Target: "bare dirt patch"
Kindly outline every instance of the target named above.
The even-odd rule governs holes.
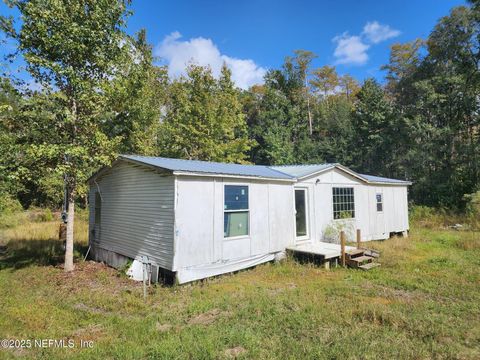
[[[78,303],[73,306],[74,309],[78,310],[85,311],[97,314],[104,314],[108,313],[106,311],[102,309],[89,306],[83,303]]]
[[[267,290],[270,295],[276,295],[281,293],[287,290],[292,290],[297,288],[297,285],[293,283],[288,283],[283,287],[279,287]]]
[[[132,290],[141,286],[142,285],[126,277],[121,276],[119,271],[104,264],[92,261],[83,261],[75,264],[75,270],[67,273],[63,272],[59,272],[55,274],[55,279],[56,285],[66,291],[75,293],[81,289],[86,289],[100,291],[108,291],[109,293],[118,294],[126,290]]]
[[[246,352],[246,349],[240,346],[238,346],[233,348],[227,349],[225,350],[224,355],[228,358],[234,358],[232,359],[238,358],[238,357]]]
[[[163,324],[157,323],[156,326],[156,330],[160,332],[166,332],[173,328],[171,324]]]
[[[220,317],[229,315],[229,313],[225,311],[221,311],[220,309],[216,308],[215,308],[203,313],[198,315],[191,318],[188,322],[189,325],[207,325],[211,324],[220,318]]]

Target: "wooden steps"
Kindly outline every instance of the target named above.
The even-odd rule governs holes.
[[[357,256],[358,255],[363,255],[365,251],[364,249],[355,249],[351,250],[347,250],[346,253],[347,254],[353,257]]]
[[[346,251],[345,254],[346,265],[352,268],[356,268],[364,270],[369,270],[376,267],[380,266],[380,263],[376,262],[376,260],[379,256],[379,253],[373,250],[365,249],[359,248],[361,249],[355,249]]]

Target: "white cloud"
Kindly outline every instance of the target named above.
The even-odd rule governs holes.
[[[168,62],[168,69],[170,77],[177,77],[184,74],[187,66],[192,63],[204,66],[210,66],[214,76],[218,77],[220,73],[222,65],[225,63],[232,71],[232,79],[239,88],[246,89],[255,84],[263,83],[263,78],[267,70],[259,66],[252,59],[240,59],[221,54],[217,46],[209,39],[200,37],[187,40],[181,40],[182,35],[178,32],[174,32],[165,37],[163,41],[155,48],[155,54]]]
[[[360,36],[350,35],[346,32],[341,35],[336,36],[333,40],[337,45],[334,54],[337,60],[336,61],[337,64],[349,64],[362,65],[366,63],[368,59],[367,51],[370,46],[364,43]]]
[[[345,32],[341,35],[337,35],[331,40],[337,44],[334,53],[337,64],[362,65],[366,64],[369,57],[367,51],[373,45],[394,37],[400,35],[400,31],[392,28],[388,25],[383,25],[376,21],[366,23],[361,34],[357,35],[351,35]]]
[[[388,25],[383,25],[375,21],[372,22],[367,22],[363,29],[363,35],[371,42],[375,44],[391,38],[399,36],[401,32],[398,30],[392,28]]]

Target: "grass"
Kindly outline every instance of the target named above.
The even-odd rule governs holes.
[[[382,267],[366,272],[339,268],[327,270],[312,264],[300,264],[290,259],[280,264],[266,264],[247,270],[188,285],[172,287],[155,286],[149,289],[147,301],[143,302],[141,285],[127,279],[117,271],[97,263],[81,261],[81,253],[86,243],[86,225],[84,221],[77,221],[78,242],[76,271],[66,275],[59,265],[61,258],[61,246],[56,239],[56,222],[30,223],[3,231],[3,242],[9,248],[0,260],[0,339],[62,339],[75,341],[75,348],[40,348],[0,350],[0,357],[9,358],[25,357],[43,359],[67,358],[146,359],[181,359],[240,358],[383,359],[399,358],[480,359],[480,234],[472,232],[413,228],[410,238],[398,238],[368,244],[381,251]],[[80,348],[80,341],[93,340],[93,348]]]

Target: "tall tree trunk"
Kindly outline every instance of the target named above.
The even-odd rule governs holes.
[[[75,196],[75,189],[68,189],[68,213],[67,222],[66,241],[65,262],[64,269],[66,272],[73,271],[74,267],[73,260],[73,252],[74,230],[74,216],[75,202],[74,204]]]

